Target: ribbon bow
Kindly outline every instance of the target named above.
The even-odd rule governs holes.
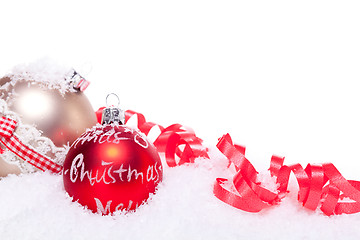
[[[33,149],[25,145],[15,136],[14,132],[17,126],[17,122],[13,119],[2,116],[0,120],[0,142],[8,149],[22,159],[27,162],[31,164],[37,168],[43,171],[49,170],[54,173],[61,173],[62,167],[56,163],[50,160],[49,158],[38,153]]]

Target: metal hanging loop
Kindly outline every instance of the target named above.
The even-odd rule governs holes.
[[[106,105],[109,106],[115,106],[119,107],[120,105],[120,100],[117,94],[113,93],[109,93],[106,98]],[[111,99],[110,101],[110,105],[109,102],[109,98],[110,96],[114,96],[114,97],[111,98],[114,99],[115,96],[115,102],[116,100],[117,102],[117,104],[111,104]]]
[[[125,123],[125,114],[123,110],[119,108],[120,102],[120,100],[116,93],[111,93],[107,95],[106,99],[106,103],[107,107],[104,108],[102,114],[102,119],[101,123],[104,125],[105,124],[109,124],[113,123],[122,125],[123,124]],[[109,102],[109,97],[111,96],[115,96],[115,97],[117,104],[111,104],[111,102]]]

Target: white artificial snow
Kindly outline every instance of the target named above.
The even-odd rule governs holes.
[[[114,216],[101,216],[90,212],[71,200],[67,195],[63,187],[62,176],[46,173],[24,174],[20,176],[10,176],[0,181],[0,233],[1,239],[145,239],[321,239],[359,239],[360,235],[358,228],[360,221],[360,214],[334,216],[328,217],[320,213],[307,210],[298,203],[296,189],[292,189],[280,205],[275,206],[258,213],[248,213],[234,208],[225,204],[213,196],[212,189],[216,177],[229,177],[226,167],[227,163],[217,150],[210,148],[211,159],[197,159],[195,163],[174,168],[164,167],[164,178],[157,191],[147,203],[134,212],[126,214],[121,213]]]
[[[260,187],[261,186],[273,192],[277,192],[279,185],[280,184],[276,183],[276,178],[275,176],[271,176],[269,171],[261,171],[257,176],[257,177],[256,181],[260,183]]]
[[[26,80],[30,80],[34,82],[38,83],[42,86],[49,89],[55,89],[59,90],[63,94],[68,91],[75,92],[77,91],[74,88],[70,86],[69,82],[73,72],[72,68],[63,64],[58,64],[55,60],[48,58],[43,58],[36,61],[29,63],[24,64],[20,64],[14,67],[11,72],[6,75],[12,79],[9,83],[3,85],[0,89],[6,89],[10,85],[15,85],[16,81]]]

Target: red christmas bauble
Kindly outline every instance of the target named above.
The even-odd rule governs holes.
[[[134,210],[140,205],[148,199],[150,194],[154,193],[159,182],[161,182],[163,174],[161,161],[158,153],[154,145],[147,140],[145,135],[133,129],[123,125],[111,124],[109,125],[98,125],[87,131],[76,140],[72,145],[66,157],[64,164],[63,180],[65,189],[73,199],[94,212],[98,212],[105,215],[120,210]]]

